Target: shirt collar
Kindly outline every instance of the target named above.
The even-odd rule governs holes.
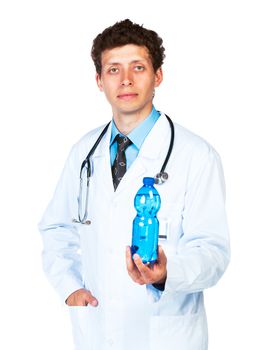
[[[135,128],[130,132],[127,136],[139,150],[141,147],[146,137],[158,119],[160,115],[160,113],[156,110],[154,106],[152,106],[152,110],[150,114]],[[122,136],[126,136],[121,133],[120,133],[115,124],[114,120],[113,119],[112,126],[110,145],[112,145],[117,134],[119,134]]]

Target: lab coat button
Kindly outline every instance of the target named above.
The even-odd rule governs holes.
[[[113,339],[108,339],[108,344],[111,346],[113,346],[114,342]]]

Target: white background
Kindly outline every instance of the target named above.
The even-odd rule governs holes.
[[[249,349],[272,349],[271,328],[272,263],[271,258],[271,177],[271,98],[272,88],[271,17],[271,1],[217,1],[117,1],[57,0],[1,1],[0,10],[0,69],[1,125],[0,146],[1,180],[0,187],[1,209],[1,248],[0,252],[1,294],[0,316],[1,320],[0,349],[16,349],[72,349],[72,339],[69,319],[56,294],[43,275],[40,256],[42,248],[37,225],[54,189],[70,147],[87,131],[110,120],[111,112],[101,93],[97,90],[94,79],[94,70],[89,54],[93,38],[106,27],[121,19],[128,18],[158,32],[164,40],[167,55],[164,66],[164,82],[157,91],[154,106],[167,113],[176,121],[208,140],[219,152],[223,160],[227,189],[227,203],[232,249],[232,261],[226,273],[218,285],[205,292],[210,334],[210,350]]]

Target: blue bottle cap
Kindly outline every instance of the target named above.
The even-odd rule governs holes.
[[[155,179],[151,177],[144,177],[143,180],[143,184],[147,186],[153,186],[155,182]]]

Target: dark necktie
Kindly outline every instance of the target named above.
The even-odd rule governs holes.
[[[114,189],[115,191],[118,186],[120,182],[126,171],[126,158],[125,151],[128,146],[132,144],[132,142],[127,137],[123,137],[118,134],[115,138],[117,142],[117,154],[112,166],[112,174]]]

